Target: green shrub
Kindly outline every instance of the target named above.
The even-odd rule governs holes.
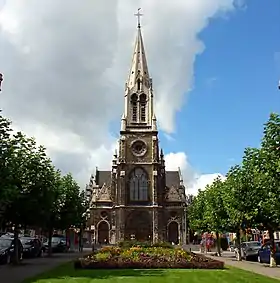
[[[97,253],[95,256],[95,257],[98,262],[107,261],[108,259],[112,257],[111,253],[109,252],[106,253],[104,252],[100,253]]]
[[[146,242],[142,241],[144,242],[133,240],[129,241],[123,241],[118,243],[118,246],[121,248],[141,247],[158,247],[169,248],[173,248],[172,244],[168,242],[161,242],[153,244],[152,243],[147,241]]]
[[[170,247],[144,247],[139,245],[134,247],[128,248],[113,247],[104,249],[80,259],[74,262],[75,268],[93,269],[126,268],[142,269],[145,268],[192,268],[215,269],[220,269],[224,267],[224,263],[204,256],[191,253],[179,248],[174,249],[170,249]]]
[[[137,246],[146,247],[151,247],[151,243],[149,242],[142,242],[134,240],[129,240],[131,241],[123,241],[118,243],[118,246],[121,248],[129,248]]]

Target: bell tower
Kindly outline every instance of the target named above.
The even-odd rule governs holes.
[[[165,186],[162,186],[162,178],[165,169],[159,153],[159,145],[156,116],[154,112],[153,89],[152,79],[150,79],[141,26],[139,17],[143,15],[138,11],[137,15],[138,19],[137,31],[130,70],[125,86],[124,103],[124,112],[122,118],[119,145],[118,168],[118,177],[116,191],[116,204],[123,207],[119,211],[118,219],[122,219],[119,224],[119,231],[124,234],[117,235],[119,239],[128,239],[133,234],[137,239],[158,241],[159,235],[158,231],[159,213],[158,213],[161,208]]]
[[[119,143],[119,149],[113,157],[111,170],[102,171],[97,169],[93,180],[93,176],[88,187],[91,194],[91,216],[90,225],[92,229],[93,241],[101,243],[110,243],[114,244],[121,241],[135,239],[139,241],[150,241],[154,243],[161,241],[166,241],[183,244],[186,240],[186,229],[185,190],[180,171],[166,171],[163,151],[159,147],[159,143],[156,117],[154,111],[154,96],[152,80],[149,73],[140,20],[141,15],[139,9],[137,15],[138,21],[136,36],[131,65],[124,92],[124,112],[122,116]]]

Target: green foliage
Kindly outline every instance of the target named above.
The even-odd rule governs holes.
[[[197,195],[189,206],[188,212],[188,216],[190,223],[190,228],[196,231],[210,231],[221,232],[226,230],[239,233],[240,230],[250,227],[260,227],[273,231],[279,228],[280,218],[280,203],[279,201],[280,189],[280,118],[278,114],[271,114],[269,121],[265,124],[263,136],[260,148],[249,148],[245,149],[242,164],[232,167],[226,175],[226,180],[217,179],[203,191],[199,191]]]
[[[208,224],[204,216],[204,210],[206,202],[206,195],[205,191],[199,191],[197,196],[193,198],[191,205],[188,208],[188,216],[190,227],[192,230],[197,231],[208,231]]]
[[[11,122],[0,115],[0,224],[10,223],[16,228],[20,226],[28,226],[46,229],[51,233],[54,228],[61,229],[66,229],[73,225],[79,226],[85,222],[85,212],[88,205],[86,201],[85,194],[80,192],[80,187],[70,174],[63,176],[60,171],[55,168],[51,160],[47,155],[46,150],[43,146],[38,146],[34,138],[30,138],[19,132],[16,133],[12,131]],[[19,230],[15,229],[15,237]]]
[[[153,244],[152,243],[147,241],[148,242],[139,241],[135,240],[132,240],[128,241],[122,241],[118,243],[118,246],[121,248],[141,247],[145,248],[152,247],[170,248],[173,248],[172,244],[171,244],[168,242],[160,242]]]
[[[224,196],[226,192],[224,190],[224,186],[223,182],[219,176],[217,179],[215,179],[212,185],[207,187],[204,194],[205,200],[204,215],[204,219],[208,227],[208,231],[223,232],[228,228],[229,218],[225,206],[224,200]]]
[[[3,221],[3,215],[5,211],[7,206],[12,198],[13,192],[12,188],[9,181],[9,173],[10,167],[9,169],[8,163],[11,151],[11,141],[10,143],[12,129],[11,128],[11,122],[0,115],[0,220],[2,219]]]

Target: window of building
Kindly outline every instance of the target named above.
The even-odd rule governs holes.
[[[141,168],[137,168],[131,173],[129,183],[129,191],[130,201],[148,201],[148,178],[146,172]]]
[[[141,82],[139,78],[137,81],[137,90],[140,91],[141,89]]]
[[[135,94],[134,93],[131,97],[131,105],[132,111],[131,109],[132,113],[132,120],[133,122],[137,122],[137,114],[138,110],[137,103],[137,95]]]
[[[144,94],[143,93],[140,97],[140,112],[141,122],[145,122],[146,120],[146,95]]]

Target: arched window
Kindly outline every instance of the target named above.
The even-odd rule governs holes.
[[[146,173],[143,169],[139,168],[137,168],[130,174],[129,186],[130,192],[129,190],[130,201],[148,201],[148,178]]]
[[[134,93],[131,97],[131,102],[132,116],[132,120],[133,122],[137,122],[137,111],[138,113],[137,108],[138,108],[137,105],[137,95]]]
[[[139,78],[137,81],[137,90],[140,91],[141,89],[141,82]]]
[[[146,122],[146,96],[145,94],[141,94],[140,99],[140,116],[141,122]]]

